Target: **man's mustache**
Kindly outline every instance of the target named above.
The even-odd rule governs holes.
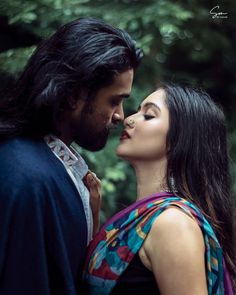
[[[112,123],[108,125],[107,128],[108,130],[117,129],[118,127],[118,123],[114,124],[116,123]]]

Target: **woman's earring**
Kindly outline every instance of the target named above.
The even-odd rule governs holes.
[[[174,177],[171,175],[169,179],[170,183],[170,187],[172,192],[173,192],[177,191]]]

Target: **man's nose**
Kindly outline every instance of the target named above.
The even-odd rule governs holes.
[[[122,105],[118,107],[115,111],[112,118],[113,123],[117,124],[118,123],[119,123],[124,120],[124,112],[123,107]]]

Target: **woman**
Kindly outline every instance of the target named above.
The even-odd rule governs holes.
[[[138,112],[125,119],[125,128],[121,136],[117,151],[118,156],[130,162],[135,169],[137,180],[137,201],[116,215],[102,227],[91,244],[87,259],[84,277],[88,284],[90,294],[143,294],[180,295],[233,294],[231,282],[235,274],[235,263],[233,249],[232,204],[228,166],[225,119],[223,113],[204,91],[173,85],[164,85],[143,101]]]

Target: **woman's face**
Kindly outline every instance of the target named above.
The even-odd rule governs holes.
[[[165,102],[165,93],[163,89],[159,89],[147,97],[141,104],[138,112],[126,118],[124,122],[125,128],[120,139],[120,143],[117,148],[117,155],[122,158],[128,160],[132,163],[138,161],[158,161],[166,158],[167,151],[166,142],[166,138],[169,127],[169,112]]]

